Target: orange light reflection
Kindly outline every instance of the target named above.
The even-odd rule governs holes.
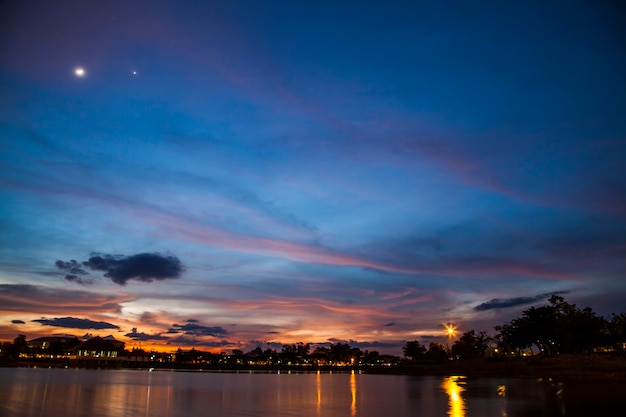
[[[441,386],[444,391],[446,392],[449,397],[448,405],[449,403],[448,416],[453,417],[466,417],[466,408],[462,393],[465,389],[462,382],[463,376],[452,376],[443,379]]]
[[[351,406],[351,416],[356,416],[357,412],[357,385],[356,376],[354,370],[352,370],[350,377],[350,381],[351,399],[352,397]]]

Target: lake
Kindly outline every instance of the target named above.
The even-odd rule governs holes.
[[[384,416],[455,417],[598,416],[607,417],[624,415],[624,381],[596,380],[592,382],[581,380],[564,382],[521,378],[467,378],[460,376],[441,377],[427,376],[378,375],[351,373],[230,373],[130,370],[0,368],[0,417],[97,417],[148,416],[161,417],[230,416],[379,417]]]

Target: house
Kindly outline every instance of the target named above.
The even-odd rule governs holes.
[[[48,336],[34,339],[28,342],[28,346],[36,357],[58,357],[63,356],[66,351],[80,343],[78,339],[74,336]]]
[[[96,336],[68,350],[70,359],[78,361],[81,364],[87,365],[92,364],[97,366],[104,365],[108,365],[110,361],[114,362],[124,359],[123,355],[124,349],[124,343],[108,337],[106,339],[98,336]]]
[[[103,340],[111,342],[114,346],[120,349],[120,351],[123,351],[124,349],[125,343],[117,340],[111,335],[103,337]]]

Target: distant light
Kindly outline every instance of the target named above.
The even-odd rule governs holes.
[[[77,67],[74,71],[75,75],[78,77],[84,77],[86,73],[84,68],[80,67]]]
[[[132,73],[133,75],[137,75],[137,71],[133,70]]]

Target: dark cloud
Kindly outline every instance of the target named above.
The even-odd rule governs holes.
[[[82,285],[89,285],[93,284],[93,280],[91,279],[84,279],[75,275],[69,274],[64,276],[66,280],[71,282],[75,282]]]
[[[162,340],[169,340],[169,338],[165,336],[159,335],[161,334],[150,335],[143,332],[137,332],[137,328],[133,328],[131,332],[124,335],[128,337],[133,340],[139,341]]]
[[[396,323],[392,322],[390,322],[386,324],[382,327],[392,327],[396,325]]]
[[[335,344],[347,344],[354,348],[364,349],[377,348],[396,348],[399,344],[396,342],[381,342],[377,341],[371,342],[360,342],[352,339],[348,340],[344,340],[336,338],[331,338],[326,342],[314,343],[315,345],[320,346],[329,345],[330,343]]]
[[[547,293],[538,295],[530,297],[518,297],[503,299],[493,299],[487,302],[481,304],[473,308],[476,311],[483,311],[495,309],[502,309],[517,306],[529,304],[548,298],[552,295],[565,294],[569,291],[557,291],[559,292]]]
[[[114,325],[110,323],[99,321],[93,321],[88,319],[84,319],[69,317],[65,317],[61,318],[45,319],[45,318],[40,319],[32,320],[33,322],[37,322],[43,325],[59,327],[81,329],[118,329],[119,331],[119,326]]]
[[[176,256],[156,253],[143,253],[130,256],[92,253],[89,260],[81,263],[74,260],[67,261],[58,260],[54,263],[61,271],[65,272],[65,280],[83,285],[93,284],[93,279],[84,277],[90,275],[86,268],[96,271],[105,271],[104,276],[120,285],[124,285],[131,279],[147,282],[151,282],[155,280],[174,279],[179,277],[184,270],[182,263]]]
[[[212,336],[225,335],[229,333],[223,328],[218,326],[210,327],[200,325],[193,322],[188,321],[187,324],[181,325],[177,324],[173,324],[172,328],[169,329],[167,333],[171,334],[181,332],[187,335],[202,336]]]
[[[86,262],[80,263],[75,260],[71,260],[67,262],[60,260],[56,260],[55,264],[58,268],[66,273],[65,279],[69,281],[78,283],[82,285],[92,284],[94,280],[82,278],[82,277],[90,274],[83,268],[88,265]]]
[[[111,279],[115,284],[124,285],[131,279],[147,282],[151,282],[154,280],[172,279],[179,278],[184,269],[180,260],[175,256],[171,255],[167,256],[156,253],[144,253],[128,256],[93,253],[87,264],[92,270],[105,271],[104,276]]]
[[[25,324],[25,322],[21,320],[12,320],[12,324]]]
[[[371,342],[359,342],[354,340],[350,340],[349,345],[354,348],[364,349],[379,348],[396,348],[399,344],[396,342],[381,342],[377,341]]]
[[[80,263],[75,260],[71,260],[68,262],[57,260],[55,263],[58,269],[65,271],[70,274],[77,275],[86,275],[90,274],[84,269],[84,263]]]

